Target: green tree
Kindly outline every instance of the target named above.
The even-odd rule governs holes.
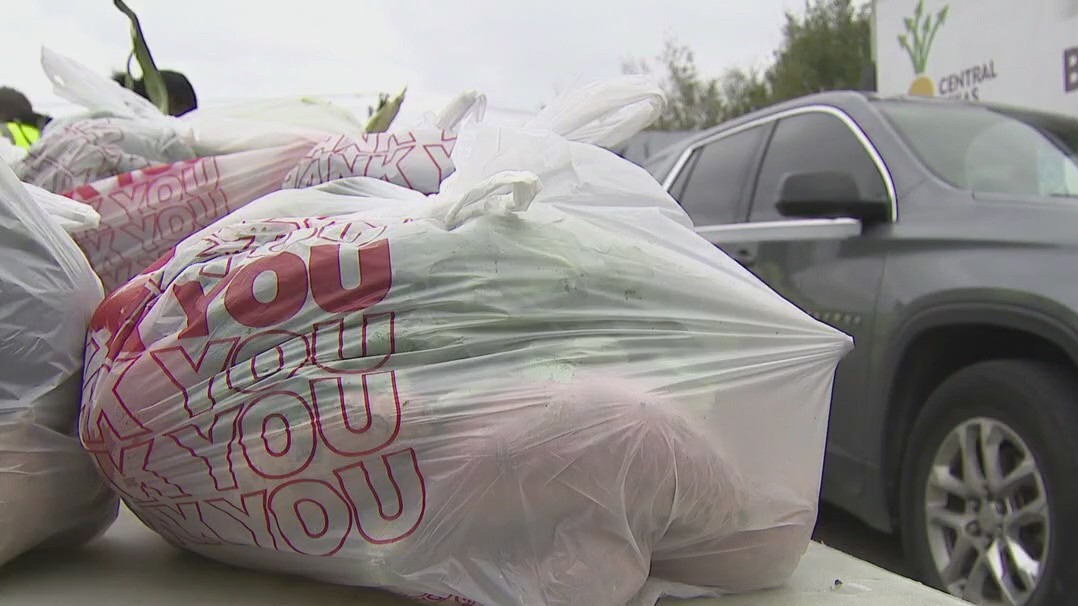
[[[689,47],[677,44],[674,40],[668,40],[662,53],[651,60],[635,60],[623,64],[623,71],[627,73],[655,73],[660,71],[663,75],[662,86],[668,97],[668,103],[663,115],[650,127],[657,130],[691,130],[709,127],[721,121],[724,115],[719,80],[702,77],[697,69],[693,53]]]
[[[782,42],[766,75],[772,101],[777,102],[820,91],[858,88],[867,69],[871,69],[871,50],[870,5],[863,3],[858,6],[851,0],[817,0],[807,3],[803,16],[787,12]]]
[[[703,77],[697,69],[692,49],[669,39],[660,55],[651,61],[641,60],[627,63],[623,70],[630,73],[661,73],[669,104],[665,113],[651,128],[661,130],[676,130],[705,128],[781,101],[820,91],[859,88],[864,72],[871,68],[870,13],[868,5],[847,0],[807,0],[803,14],[787,12],[782,41],[769,66],[762,71],[734,68],[718,78]]]

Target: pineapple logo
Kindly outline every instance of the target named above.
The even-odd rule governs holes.
[[[919,0],[912,16],[904,19],[906,34],[899,35],[897,39],[900,47],[905,50],[910,58],[916,76],[910,86],[909,91],[910,95],[932,96],[936,93],[934,82],[926,73],[928,56],[936,35],[947,18],[949,6],[945,5],[935,16],[924,14],[924,0]]]

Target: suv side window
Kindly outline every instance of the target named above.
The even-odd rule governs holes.
[[[716,140],[696,150],[671,188],[671,192],[680,203],[696,225],[700,226],[743,222],[745,214],[743,202],[746,189],[752,181],[758,151],[769,126],[765,125],[751,128]]]
[[[887,190],[879,170],[862,144],[844,122],[831,114],[814,112],[783,118],[778,122],[762,163],[753,199],[750,221],[755,222],[784,220],[775,207],[779,197],[781,182],[786,175],[797,172],[840,171],[849,173],[856,181],[862,194],[870,198],[887,199]]]

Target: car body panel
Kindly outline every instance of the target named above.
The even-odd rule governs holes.
[[[895,449],[904,445],[903,426],[894,426],[889,416],[900,360],[919,334],[940,326],[984,325],[1015,329],[1047,339],[1078,363],[1078,281],[1073,280],[1073,260],[1078,252],[1078,199],[1015,200],[1000,196],[975,195],[952,187],[927,170],[866,94],[842,92],[813,95],[754,113],[688,139],[669,173],[656,175],[669,189],[696,147],[758,124],[811,110],[839,116],[857,133],[888,183],[888,193],[895,205],[892,221],[863,227],[853,220],[798,220],[697,226],[700,233],[750,269],[777,292],[814,317],[854,337],[855,349],[838,365],[832,405],[822,496],[881,530],[893,530],[897,466]],[[763,153],[758,153],[752,174],[745,177],[755,181]],[[740,200],[747,210],[752,188]]]

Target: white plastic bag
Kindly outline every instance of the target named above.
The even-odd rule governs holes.
[[[102,113],[117,117],[155,122],[173,129],[181,128],[181,123],[173,118],[165,115],[151,102],[107,77],[97,73],[77,61],[42,46],[41,63],[46,76],[54,86],[54,91],[57,95],[94,113]]]
[[[0,165],[0,243],[5,259],[0,271],[0,483],[0,565],[41,544],[72,545],[96,536],[112,522],[117,512],[117,500],[95,472],[90,458],[82,449],[76,432],[86,329],[92,313],[102,296],[101,287],[77,245],[31,197],[8,167]]]
[[[6,165],[10,166],[14,165],[26,157],[28,151],[15,145],[4,137],[0,137],[0,161]]]
[[[74,234],[86,230],[96,228],[100,223],[100,215],[90,206],[73,200],[67,197],[56,194],[30,184],[23,184],[35,203],[53,218],[60,227],[69,234]]]
[[[696,234],[677,205],[646,172],[604,150],[547,133],[475,126],[454,178],[432,197],[358,198],[363,212],[320,218],[321,200],[342,196],[311,188],[291,193],[295,205],[280,217],[228,224],[180,243],[172,256],[107,298],[91,331],[81,436],[105,475],[142,519],[176,544],[224,562],[345,583],[389,588],[410,596],[492,605],[650,605],[663,592],[698,596],[781,584],[795,568],[814,527],[833,371],[851,340],[802,313]],[[125,456],[149,463],[119,467]]]
[[[63,194],[91,182],[159,164],[191,159],[196,155],[188,143],[190,136],[182,122],[163,114],[145,99],[75,61],[43,47],[41,61],[46,75],[54,85],[56,94],[86,108],[89,112],[70,117],[52,120],[25,158],[14,165],[16,173],[22,181],[41,187],[51,192]]]
[[[172,128],[155,122],[112,117],[82,118],[47,129],[41,138],[31,147],[27,156],[15,165],[15,170],[21,180],[60,195],[92,182],[156,165],[191,159],[195,154]]]
[[[264,196],[224,216],[191,236],[192,241],[202,239],[227,226],[247,221],[256,221],[296,215],[327,217],[358,213],[383,213],[386,207],[400,207],[408,212],[425,203],[428,197],[418,192],[377,179],[365,177],[352,177],[332,181],[305,189],[284,189]],[[310,192],[319,192],[315,197]]]
[[[252,201],[278,189],[285,174],[308,149],[304,142],[294,142],[287,146],[191,160],[162,165],[122,174],[79,187],[70,192],[71,198],[89,205],[100,214],[100,224],[92,228],[80,230],[75,236],[108,293],[157,260],[181,240]]]
[[[471,114],[481,121],[486,107],[486,98],[472,91],[461,95],[447,106],[439,116],[431,120],[436,127],[360,137],[339,135],[329,137],[317,145],[285,179],[284,189],[307,187],[336,179],[359,176],[378,178],[424,193],[434,193],[442,181],[450,177],[455,169],[452,158],[468,140],[457,135],[469,127],[465,120]],[[664,93],[653,83],[643,76],[626,76],[619,78],[596,82],[566,91],[524,125],[525,129],[554,132],[570,140],[609,147],[619,144],[652,123],[661,113],[665,104]]]
[[[544,108],[534,117],[526,122],[524,128],[552,131],[574,141],[584,142],[608,148],[620,144],[655,121],[662,113],[665,106],[665,94],[646,76],[624,76],[620,78],[600,81],[568,90]]]
[[[225,154],[289,145],[304,139],[312,146],[329,135],[339,133],[362,134],[366,125],[346,109],[316,99],[300,98],[258,101],[232,105],[227,107],[199,108],[182,117],[191,133],[191,145],[200,156]]]
[[[164,115],[149,101],[72,59],[43,47],[42,65],[57,94],[87,109],[92,117],[108,117],[130,121],[140,128],[170,134],[192,150],[191,156],[206,157],[294,145],[302,139],[311,146],[332,133],[363,133],[364,124],[348,110],[320,100],[307,98],[265,100],[235,104],[223,107],[199,108],[179,118]],[[58,128],[85,120],[88,115],[56,120]]]
[[[435,193],[444,178],[451,174],[453,167],[450,157],[456,140],[457,129],[469,116],[481,121],[486,109],[486,96],[474,91],[466,91],[450,102],[440,114],[428,116],[427,123],[405,130],[399,129],[384,133],[338,133],[325,138],[315,145],[286,177],[283,184],[284,189],[308,187],[347,177],[367,177],[384,180],[423,193]]]

